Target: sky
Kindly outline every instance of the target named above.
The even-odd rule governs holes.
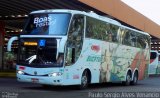
[[[150,19],[154,22],[158,24],[159,26],[160,24],[160,0],[120,0],[125,3],[137,11]]]

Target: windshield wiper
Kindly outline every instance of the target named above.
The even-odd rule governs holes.
[[[37,55],[34,55],[30,57],[25,60],[25,61],[29,61],[29,65],[30,64],[36,59],[37,59]]]

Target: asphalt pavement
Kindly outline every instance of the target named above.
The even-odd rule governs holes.
[[[137,85],[133,86],[124,86],[120,83],[111,83],[99,84],[95,84],[89,85],[89,87],[87,89],[83,90],[78,90],[76,86],[51,86],[46,88],[39,84],[27,83],[22,82],[18,82],[15,78],[0,78],[0,98],[160,98],[160,77],[151,77],[144,80],[139,81]]]

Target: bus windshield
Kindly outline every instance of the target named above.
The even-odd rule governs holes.
[[[37,67],[47,67],[62,66],[63,64],[63,55],[62,53],[58,53],[57,55],[57,42],[56,40],[58,39],[50,38],[45,38],[47,39],[43,38],[44,39],[36,38],[35,39],[29,38],[25,38],[20,40],[20,45],[19,50],[18,63],[23,65]]]
[[[72,14],[62,13],[54,13],[48,14],[44,13],[46,14],[32,14],[30,15],[27,23],[22,34],[33,35],[58,35],[56,36],[66,35],[68,28],[69,23],[71,15]]]

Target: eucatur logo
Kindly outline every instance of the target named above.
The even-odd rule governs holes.
[[[98,52],[99,52],[100,48],[100,46],[96,45],[92,45],[91,48],[93,51]]]

